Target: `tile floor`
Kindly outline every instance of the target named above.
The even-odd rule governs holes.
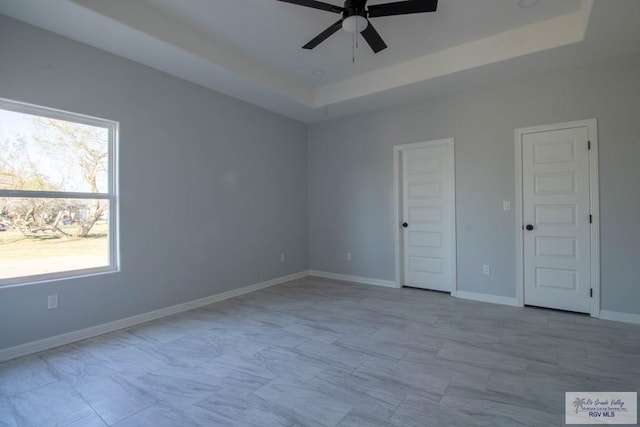
[[[0,364],[0,426],[329,426],[556,426],[564,424],[564,391],[640,391],[640,326],[592,319],[586,316],[532,308],[517,308],[460,300],[438,293],[412,289],[387,289],[314,278],[305,278],[125,330]]]

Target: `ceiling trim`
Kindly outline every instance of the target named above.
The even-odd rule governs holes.
[[[73,2],[179,49],[201,60],[208,62],[253,82],[268,91],[278,94],[298,103],[308,106],[313,105],[313,92],[312,88],[292,78],[286,76],[272,68],[233,48],[225,45],[211,36],[188,25],[154,7],[136,0],[70,0]]]

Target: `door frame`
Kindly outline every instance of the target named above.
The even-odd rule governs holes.
[[[518,306],[524,306],[524,243],[523,228],[524,224],[523,211],[523,176],[522,137],[526,134],[582,127],[587,127],[591,146],[589,153],[589,164],[590,212],[592,216],[590,256],[590,268],[591,286],[593,292],[590,315],[595,318],[600,318],[600,223],[599,200],[598,155],[598,144],[597,119],[589,119],[515,129],[515,156],[516,188],[515,218],[516,232],[516,289]]]
[[[452,267],[451,276],[453,282],[451,292],[451,296],[456,296],[457,288],[457,272],[456,247],[457,243],[456,232],[456,198],[455,175],[455,161],[454,138],[440,139],[414,143],[397,145],[393,146],[393,198],[394,208],[393,223],[394,243],[395,265],[395,284],[397,288],[401,288],[404,281],[404,246],[403,233],[401,233],[402,195],[402,153],[413,150],[445,145],[450,152],[452,163],[450,174],[453,195],[452,200],[453,205],[452,208],[453,216],[450,231],[452,235],[451,263]]]

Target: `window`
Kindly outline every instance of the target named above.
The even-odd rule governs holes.
[[[118,124],[111,121],[0,99],[0,285],[20,284],[36,281],[76,276],[117,270],[117,208],[116,145]]]

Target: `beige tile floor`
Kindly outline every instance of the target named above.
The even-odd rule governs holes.
[[[582,315],[532,308],[516,308],[455,299],[444,294],[412,289],[387,289],[314,278],[306,278],[114,333],[0,364],[0,426],[342,426],[554,426],[563,425],[565,391],[640,391],[640,326],[597,320]]]

